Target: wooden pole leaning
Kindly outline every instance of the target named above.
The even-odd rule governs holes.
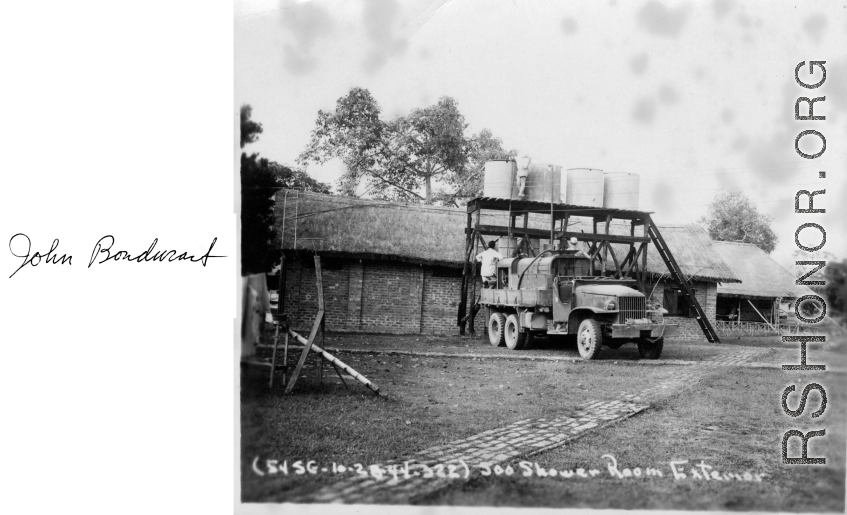
[[[371,382],[365,377],[343,362],[336,357],[315,344],[308,340],[289,328],[288,332],[294,340],[305,346],[309,345],[310,349],[321,354],[323,358],[330,362],[334,366],[343,370],[362,384],[370,389],[375,393],[379,393],[379,387]],[[304,356],[306,351],[304,348]]]
[[[324,325],[323,322],[325,313],[322,283],[322,277],[320,265],[320,257],[315,254],[316,282],[318,293],[318,312],[315,319],[308,339],[302,352],[299,360],[286,386],[285,393],[289,393],[292,391],[310,351],[318,331],[323,329]],[[289,326],[288,333],[292,332]]]

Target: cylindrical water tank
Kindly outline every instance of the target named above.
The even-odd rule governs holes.
[[[516,171],[515,162],[510,160],[494,160],[485,162],[484,173],[484,190],[483,195],[486,197],[503,198],[508,199],[517,197],[516,182]]]
[[[621,172],[616,173],[604,173],[604,182],[603,207],[619,209],[637,210],[639,202],[639,175]]]
[[[525,191],[526,200],[545,202],[554,202],[559,203],[561,195],[561,166],[531,163],[528,169]]]
[[[566,190],[565,195],[567,204],[580,206],[599,207],[603,207],[604,177],[603,171],[598,169],[584,168],[567,169]]]

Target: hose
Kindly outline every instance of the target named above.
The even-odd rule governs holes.
[[[533,260],[525,269],[521,274],[518,281],[516,289],[519,290],[522,282],[522,279],[527,270],[541,257],[546,253],[555,252],[557,249],[549,249],[542,252],[537,256]]]

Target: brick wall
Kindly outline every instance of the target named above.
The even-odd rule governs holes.
[[[445,276],[443,269],[406,263],[344,259],[340,270],[323,270],[327,330],[337,332],[360,332],[402,334],[457,334],[458,328],[456,323],[461,277]],[[317,311],[317,291],[314,267],[303,267],[304,262],[288,262],[286,277],[285,308],[295,328],[305,331],[310,329]],[[481,309],[475,318],[477,334],[483,334],[485,323]],[[481,281],[477,281],[477,296],[481,287]]]
[[[443,269],[406,263],[346,259],[341,262],[341,270],[323,270],[327,330],[335,332],[360,332],[402,334],[458,334],[456,322],[461,277],[450,277]],[[317,293],[314,267],[302,267],[303,262],[289,262],[286,276],[285,310],[291,318],[294,327],[306,332],[310,329],[317,310]],[[665,316],[666,322],[680,326],[672,339],[707,343],[696,319],[680,316]],[[696,282],[694,287],[698,301],[705,311],[711,323],[715,324],[717,290],[716,283]],[[485,329],[484,310],[480,310],[474,319],[476,335],[484,335]],[[664,282],[655,287],[653,298],[661,302],[666,288],[672,287]],[[477,296],[483,286],[477,279]]]
[[[699,325],[696,319],[680,316],[665,316],[664,319],[668,324],[677,324],[679,327],[673,337],[669,337],[669,339],[674,339],[706,343],[708,342]],[[716,319],[717,283],[695,282],[692,287],[697,291],[695,295],[700,305],[706,313],[708,319],[714,327]],[[651,298],[661,302],[663,301],[665,288],[670,288],[674,287],[663,282],[657,285]]]

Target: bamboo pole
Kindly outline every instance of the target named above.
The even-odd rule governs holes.
[[[346,364],[314,343],[311,344],[311,349],[321,354],[321,356],[335,366],[339,367],[365,386],[378,394],[379,392],[379,387],[371,382],[366,378]],[[289,328],[288,327],[288,332],[294,339],[296,341],[305,347],[309,341],[305,338]]]
[[[747,301],[755,311],[766,324],[774,331],[779,335],[779,331],[769,322],[767,320],[750,300],[751,299],[746,299]]]

